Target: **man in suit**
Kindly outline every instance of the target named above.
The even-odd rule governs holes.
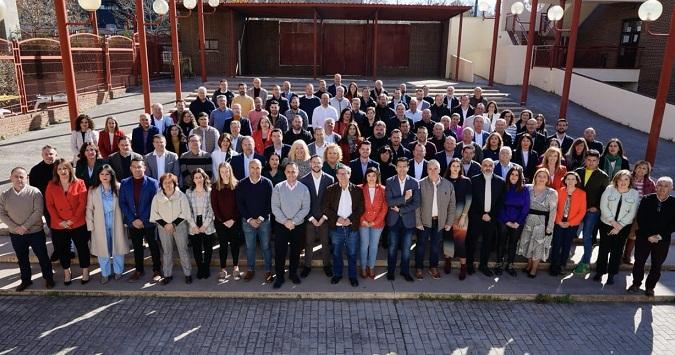
[[[166,173],[171,173],[180,178],[180,171],[179,162],[177,154],[166,150],[166,138],[160,134],[153,137],[153,143],[155,150],[145,156],[146,166],[145,174],[157,180]]]
[[[560,118],[556,123],[556,133],[548,137],[546,141],[550,141],[552,139],[557,139],[560,145],[561,150],[564,156],[568,152],[573,143],[573,138],[566,133],[568,128],[568,122],[565,118]],[[543,152],[540,153],[543,154]]]
[[[600,153],[602,153],[604,149],[604,146],[602,142],[595,140],[596,136],[596,132],[594,128],[590,127],[589,127],[584,130],[584,138],[586,141],[589,150],[592,149],[596,150]]]
[[[495,161],[495,165],[493,173],[498,176],[499,176],[506,181],[508,174],[509,170],[514,167],[518,167],[522,169],[520,165],[511,161],[512,156],[512,152],[511,148],[507,146],[503,146],[499,152],[499,160]]]
[[[379,163],[376,162],[369,157],[371,153],[371,143],[368,141],[363,141],[359,147],[359,157],[349,162],[349,166],[351,170],[350,182],[356,185],[364,183],[365,173],[368,168],[373,167],[379,169]]]
[[[169,126],[173,125],[173,120],[169,115],[165,115],[163,109],[163,105],[160,103],[154,103],[151,107],[152,112],[151,117],[151,124],[159,130],[160,134],[164,134],[164,133]]]
[[[407,102],[403,99],[402,94],[400,90],[400,88],[394,88],[393,93],[392,100],[388,103],[388,107],[394,110],[396,110],[398,104],[402,104],[404,106],[404,110],[407,109]]]
[[[426,151],[424,145],[418,144],[414,147],[413,154],[413,158],[409,160],[409,167],[407,172],[409,176],[418,181],[427,176],[427,160],[425,159]]]
[[[513,149],[513,138],[510,134],[506,132],[506,126],[507,128],[506,120],[502,118],[498,118],[495,122],[495,132],[497,132],[502,137],[503,145],[504,146],[512,147]]]
[[[387,204],[389,207],[386,218],[386,224],[389,228],[389,238],[387,272],[387,279],[391,281],[395,280],[395,272],[397,255],[400,242],[401,252],[401,275],[409,282],[415,281],[410,274],[409,267],[410,249],[412,242],[412,234],[416,225],[416,218],[415,213],[420,204],[420,198],[419,183],[413,178],[408,175],[408,160],[401,157],[396,162],[396,169],[397,175],[388,179],[385,184],[385,196]]]
[[[433,143],[428,140],[428,129],[423,126],[417,129],[416,134],[417,139],[409,144],[408,147],[409,150],[414,153],[415,148],[417,145],[421,145],[425,147],[425,154],[424,159],[431,159],[435,156],[436,152],[436,147]]]
[[[136,158],[143,158],[143,156],[132,151],[129,139],[125,136],[120,138],[118,144],[119,152],[111,154],[108,158],[108,164],[112,167],[115,172],[117,180],[120,181],[131,176],[131,172],[130,168],[132,160]]]
[[[455,196],[453,184],[449,180],[442,178],[439,161],[432,160],[427,163],[428,176],[420,181],[420,205],[416,210],[416,224],[418,231],[418,237],[416,247],[416,278],[422,279],[426,244],[429,243],[429,273],[433,279],[440,279],[438,268],[443,232],[450,230],[455,218]]]
[[[324,274],[329,277],[333,277],[331,246],[330,240],[328,236],[329,228],[326,222],[328,218],[324,213],[322,207],[324,197],[327,187],[334,183],[333,177],[322,171],[323,163],[323,158],[318,155],[313,155],[310,160],[311,172],[300,179],[301,183],[308,187],[310,194],[310,212],[308,215],[305,231],[305,253],[304,266],[300,274],[301,278],[307,277],[311,271],[311,263],[313,259],[313,249],[318,238],[321,247],[320,253],[322,257]]]
[[[124,221],[129,229],[129,234],[132,241],[134,252],[135,270],[128,282],[137,282],[144,274],[144,263],[143,240],[148,244],[151,254],[153,274],[152,281],[157,283],[161,278],[161,264],[159,247],[156,236],[156,226],[149,221],[151,204],[154,197],[159,187],[158,181],[145,175],[146,166],[142,157],[131,160],[131,168],[132,176],[122,180],[119,193],[119,202]]]
[[[227,133],[233,134],[232,126],[233,122],[237,122],[239,129],[238,133],[242,135],[248,135],[248,136],[252,135],[252,128],[251,123],[249,119],[244,117],[239,117],[241,118],[237,120],[232,118],[227,119],[224,123],[224,132]],[[238,108],[236,106],[233,111]]]
[[[343,92],[347,92],[347,87],[342,84],[341,79],[342,81],[341,74],[337,73],[334,76],[334,83],[329,86],[328,85],[327,91],[332,97],[336,96],[338,87],[342,87],[343,88]]]
[[[456,145],[456,141],[454,137],[449,136],[445,138],[443,146],[443,150],[439,152],[435,155],[434,159],[439,162],[441,174],[441,176],[445,176],[447,169],[449,166],[451,161],[454,157]]]
[[[532,118],[526,122],[526,131],[522,132],[517,135],[516,143],[516,147],[520,147],[520,140],[525,133],[530,134],[533,142],[532,149],[540,155],[542,155],[546,149],[546,138],[543,134],[536,132],[537,123],[536,119]]]
[[[339,163],[336,171],[337,181],[326,189],[325,197],[323,203],[323,209],[328,219],[327,222],[330,229],[333,255],[333,276],[330,284],[337,284],[341,280],[343,271],[343,259],[342,250],[346,247],[348,259],[348,275],[350,283],[354,288],[358,286],[356,263],[358,250],[360,219],[364,211],[363,191],[355,185],[349,182],[351,168]]]
[[[160,133],[157,127],[150,125],[150,115],[146,113],[142,113],[139,118],[139,127],[132,129],[132,150],[140,155],[144,155],[149,153],[154,149],[152,143],[152,138],[156,134]]]
[[[480,260],[479,271],[490,278],[493,274],[487,265],[497,225],[497,214],[501,207],[504,180],[500,177],[493,174],[494,166],[494,162],[490,159],[484,159],[481,165],[481,173],[471,178],[472,182],[472,194],[473,198],[469,213],[469,227],[466,241],[467,255],[467,273],[472,274],[475,272],[474,267],[474,256],[479,237],[481,237]]]
[[[476,162],[474,158],[475,154],[475,148],[469,145],[462,148],[461,153],[461,162],[463,171],[463,175],[469,178],[481,173],[481,165]]]
[[[412,159],[412,152],[403,146],[402,141],[402,133],[399,129],[395,129],[390,133],[389,145],[392,151],[391,161],[394,162],[400,157],[404,157],[408,159]]]
[[[470,127],[465,127],[462,131],[461,141],[457,143],[455,150],[455,156],[460,158],[463,154],[463,150],[465,146],[472,146],[474,149],[474,153],[473,157],[474,161],[478,162],[482,162],[483,156],[482,147],[473,141],[474,135],[474,130]]]
[[[460,98],[460,104],[452,108],[451,113],[452,114],[456,113],[460,115],[460,119],[459,126],[464,126],[464,120],[469,117],[474,115],[474,109],[469,103],[469,95],[462,95]]]
[[[285,81],[282,83],[282,87],[281,96],[285,98],[290,102],[293,97],[299,97],[296,93],[291,90],[291,84],[289,81]]]
[[[270,110],[271,103],[276,101],[279,106],[278,112],[281,114],[286,112],[290,108],[289,104],[289,100],[281,96],[280,89],[278,85],[272,85],[272,96],[265,102],[265,108],[268,112],[272,112]]]
[[[265,161],[268,161],[271,155],[275,153],[280,156],[280,161],[282,161],[287,157],[291,147],[288,145],[283,143],[283,134],[281,130],[276,128],[271,131],[271,139],[273,144],[265,148],[263,154],[265,158]]]
[[[592,149],[586,152],[585,166],[574,170],[581,178],[581,183],[579,187],[586,192],[586,199],[587,211],[583,220],[583,228],[582,233],[584,249],[584,253],[579,263],[574,271],[575,273],[584,274],[590,272],[590,261],[592,252],[593,240],[597,232],[597,226],[600,215],[600,203],[601,197],[610,180],[607,174],[599,168],[600,154],[597,150]]]
[[[482,147],[485,146],[486,143],[490,133],[484,130],[483,131],[484,125],[484,121],[478,117],[479,118],[474,120],[474,134],[473,141],[478,145]]]
[[[242,137],[251,135],[245,135],[241,133],[241,122],[233,120],[229,123],[229,128],[231,136],[232,149],[233,149],[238,153],[242,153]]]
[[[259,155],[255,153],[255,143],[252,137],[248,136],[244,136],[239,139],[241,139],[242,153],[236,156],[232,157],[231,163],[233,172],[237,180],[241,180],[249,176],[249,162],[254,159],[258,159],[263,166],[266,161],[264,156]]]
[[[248,96],[249,96],[253,99],[257,98],[255,97],[260,97],[262,101],[262,105],[266,107],[266,102],[268,95],[268,94],[267,90],[261,87],[261,79],[259,78],[254,78],[252,81],[253,88],[248,89]],[[247,112],[249,111],[244,111]]]
[[[448,86],[446,90],[446,94],[443,100],[443,103],[449,108],[453,108],[459,105],[460,105],[460,103],[458,99],[454,96],[454,90],[455,90],[454,86]]]
[[[329,143],[325,141],[324,136],[325,132],[323,127],[315,127],[310,129],[312,129],[314,141],[308,145],[310,155],[317,155],[323,157],[324,150]]]

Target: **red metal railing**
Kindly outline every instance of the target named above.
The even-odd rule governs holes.
[[[581,47],[577,46],[574,61],[574,67],[579,68],[596,68],[619,69],[633,69],[639,67],[642,53],[644,47],[595,46],[591,46]],[[567,46],[543,45],[539,45],[534,47],[534,55],[533,66],[541,67],[560,68],[564,68],[567,54]]]
[[[513,44],[518,45],[526,45],[527,43],[529,28],[529,21],[526,19],[522,20],[518,15],[508,14],[505,19],[505,26],[504,30],[509,34]],[[548,18],[546,12],[538,13],[539,20],[537,21],[539,25],[536,30],[537,36],[535,40],[535,44],[542,43],[545,36],[551,33],[552,27],[552,22]]]

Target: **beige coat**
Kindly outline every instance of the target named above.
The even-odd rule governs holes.
[[[101,195],[101,186],[89,190],[88,197],[86,215],[86,220],[87,228],[91,233],[91,254],[98,256],[104,256],[108,255],[108,250],[105,226],[105,219],[103,203]],[[119,205],[119,198],[114,195],[114,221],[112,230],[113,240],[113,248],[112,255],[124,255],[129,253],[129,247],[126,228],[124,228],[122,214]]]
[[[446,179],[441,177],[437,189],[438,225],[438,230],[443,229],[445,225],[452,226],[455,214],[455,195],[454,188],[451,182]],[[434,186],[428,176],[419,181],[421,197],[421,202],[416,211],[416,222],[417,226],[423,225],[424,227],[431,228],[432,224],[432,207],[434,191]]]

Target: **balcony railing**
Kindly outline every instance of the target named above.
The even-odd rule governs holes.
[[[644,47],[599,46],[582,46],[576,48],[574,63],[574,67],[579,68],[595,68],[618,69],[634,69],[640,67],[641,55]],[[567,55],[567,46],[545,45],[537,45],[534,50],[533,66],[541,67],[560,68],[564,68]]]

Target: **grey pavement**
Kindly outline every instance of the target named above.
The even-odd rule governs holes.
[[[675,306],[667,304],[603,303],[564,304],[539,304],[527,302],[461,302],[418,300],[404,301],[380,300],[349,301],[331,300],[282,300],[174,298],[85,297],[60,297],[8,296],[0,298],[0,315],[4,321],[0,325],[0,352],[4,354],[84,354],[103,353],[126,354],[150,353],[155,354],[200,354],[211,353],[234,354],[535,354],[670,354],[675,343]]]

